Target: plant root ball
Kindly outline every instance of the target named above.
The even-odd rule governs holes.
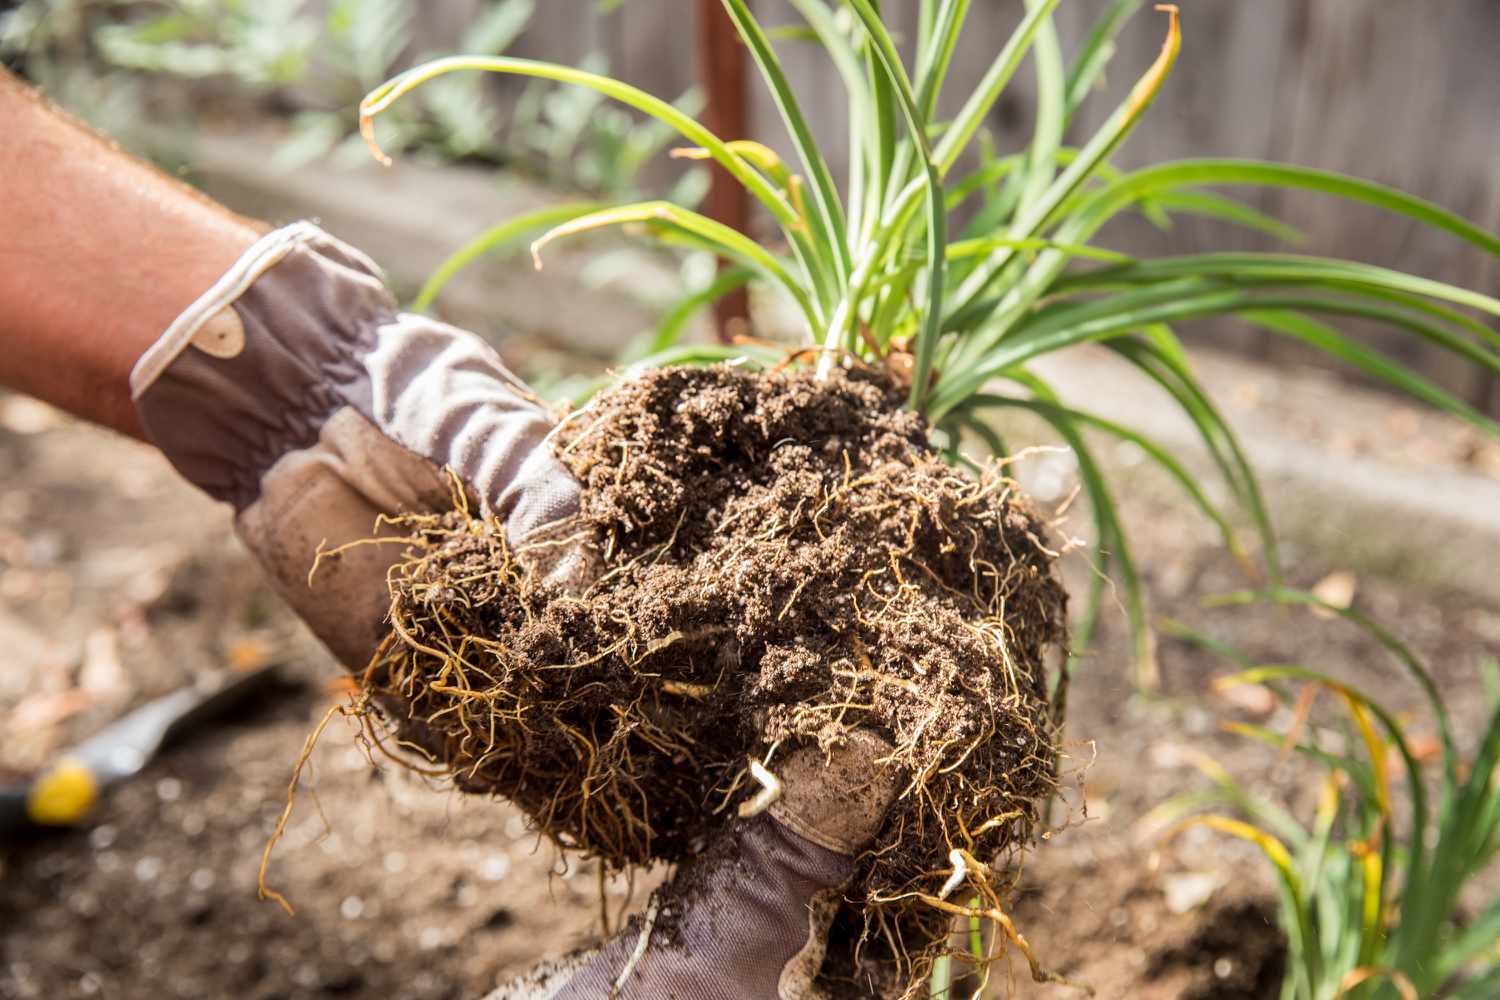
[[[952,914],[935,905],[959,848],[976,862],[956,900],[985,896],[987,867],[1028,841],[1054,783],[1055,721],[1049,708],[1044,661],[1065,644],[1065,604],[1041,518],[998,471],[976,478],[945,465],[927,444],[927,427],[880,375],[837,371],[823,382],[804,371],[761,373],[721,366],[654,370],[603,395],[560,427],[553,447],[582,485],[582,512],[565,530],[593,552],[601,572],[588,587],[564,590],[523,569],[498,523],[456,515],[406,518],[413,542],[393,581],[393,633],[368,675],[372,693],[400,702],[401,737],[422,748],[465,790],[501,795],[521,805],[542,833],[615,867],[683,859],[696,853],[754,791],[746,761],[802,741],[833,748],[860,726],[876,730],[894,746],[889,762],[906,776],[903,792],[847,894],[870,939],[918,973],[943,948]]]

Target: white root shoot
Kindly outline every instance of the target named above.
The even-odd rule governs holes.
[[[647,950],[658,912],[658,899],[653,895],[644,913],[642,929],[634,950],[613,985],[610,992],[611,1000],[617,997],[637,965]]]
[[[781,797],[783,789],[780,779],[757,760],[751,759],[749,763],[750,774],[762,787],[753,798],[738,807],[738,815],[742,818],[748,818],[761,814]]]
[[[949,860],[953,867],[953,872],[946,881],[938,894],[938,899],[945,900],[966,879],[968,872],[968,866],[963,852],[957,849],[950,851]]]

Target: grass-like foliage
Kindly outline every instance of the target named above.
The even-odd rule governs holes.
[[[1288,937],[1289,958],[1281,995],[1286,1000],[1446,997],[1452,1000],[1484,1000],[1500,993],[1500,899],[1478,901],[1478,912],[1464,912],[1462,893],[1500,852],[1500,786],[1496,782],[1500,747],[1500,692],[1496,692],[1488,723],[1470,757],[1461,756],[1443,704],[1424,665],[1394,636],[1356,612],[1334,608],[1305,593],[1277,587],[1264,593],[1232,596],[1234,602],[1257,600],[1321,607],[1370,632],[1412,676],[1428,700],[1438,735],[1430,755],[1440,763],[1440,774],[1430,775],[1427,757],[1401,720],[1357,687],[1296,664],[1252,665],[1233,649],[1179,625],[1173,632],[1234,659],[1242,669],[1220,685],[1264,684],[1285,695],[1298,688],[1292,730],[1284,735],[1241,722],[1229,725],[1241,735],[1302,754],[1324,768],[1325,778],[1315,814],[1308,823],[1238,785],[1213,759],[1200,756],[1198,766],[1214,783],[1207,791],[1181,796],[1159,807],[1154,818],[1174,827],[1205,826],[1256,844],[1273,867],[1279,890],[1281,923]],[[1314,698],[1322,692],[1339,701],[1348,726],[1331,741],[1306,723]]]
[[[477,70],[545,79],[590,89],[667,124],[692,145],[678,155],[716,160],[735,177],[774,220],[781,237],[769,246],[671,202],[563,205],[504,222],[461,249],[424,290],[417,306],[425,308],[460,267],[484,254],[623,223],[667,244],[707,250],[737,266],[669,312],[638,363],[663,364],[774,357],[752,345],[708,346],[680,342],[687,318],[752,279],[781,290],[801,316],[808,345],[822,368],[850,359],[884,366],[908,379],[911,406],[929,418],[938,442],[957,460],[961,435],[1004,449],[988,423],[998,409],[1022,408],[1039,415],[1075,451],[1095,519],[1094,564],[1117,581],[1136,641],[1139,680],[1149,686],[1154,675],[1145,598],[1109,483],[1089,448],[1089,432],[1132,441],[1175,478],[1241,555],[1231,516],[1199,487],[1179,457],[1131,429],[1068,406],[1028,365],[1045,355],[1087,342],[1103,342],[1191,416],[1235,503],[1255,526],[1262,577],[1280,583],[1276,544],[1257,480],[1230,428],[1193,374],[1176,327],[1190,320],[1229,315],[1322,352],[1500,437],[1500,426],[1427,379],[1347,336],[1329,321],[1347,317],[1381,320],[1493,371],[1500,371],[1500,336],[1483,320],[1500,314],[1500,300],[1445,283],[1351,261],[1282,253],[1212,253],[1139,260],[1088,245],[1103,225],[1131,211],[1163,223],[1179,213],[1215,217],[1288,239],[1297,231],[1216,190],[1259,186],[1301,189],[1370,205],[1446,232],[1485,253],[1500,256],[1500,239],[1433,204],[1369,182],[1317,170],[1255,161],[1210,159],[1165,163],[1126,173],[1109,158],[1141,120],[1169,76],[1181,46],[1177,10],[1167,6],[1167,37],[1160,54],[1098,132],[1077,148],[1063,143],[1073,117],[1112,59],[1114,36],[1143,0],[1114,0],[1067,68],[1051,15],[1060,0],[1025,0],[1024,16],[956,115],[942,119],[936,110],[971,0],[922,0],[914,64],[905,63],[873,0],[791,0],[806,25],[767,32],[744,0],[723,0],[778,107],[800,164],[795,168],[759,142],[714,135],[678,107],[617,80],[566,66],[502,57],[453,57],[413,68],[370,93],[361,107],[366,136],[373,138],[373,118],[415,87],[451,72]],[[825,49],[847,90],[850,125],[849,175],[837,184],[782,67],[772,37],[791,45],[813,39]],[[974,142],[987,117],[1028,54],[1037,76],[1036,131],[1029,145],[1002,156]],[[1090,635],[1105,589],[1096,583],[1074,641],[1080,650]]]

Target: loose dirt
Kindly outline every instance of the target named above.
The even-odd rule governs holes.
[[[497,793],[515,802],[552,838],[616,869],[696,854],[755,790],[746,764],[806,743],[831,752],[861,727],[879,733],[893,748],[883,763],[906,774],[905,788],[846,895],[874,941],[905,943],[886,954],[914,956],[911,974],[925,981],[928,961],[943,948],[951,915],[918,898],[938,896],[957,847],[987,865],[1030,841],[1053,781],[1055,743],[1045,664],[1065,643],[1065,595],[1054,573],[1045,524],[1008,478],[955,472],[928,448],[926,426],[881,376],[843,371],[822,382],[807,371],[764,373],[723,367],[653,371],[612,390],[561,426],[554,448],[582,485],[582,510],[575,522],[513,552],[499,524],[459,515],[410,521],[417,532],[410,559],[396,579],[390,652],[368,675],[376,694],[402,702],[403,738],[426,748],[465,790]],[[530,567],[534,552],[549,566],[558,548],[581,550],[594,571],[568,585]],[[1001,890],[976,869],[969,891],[998,907]]]

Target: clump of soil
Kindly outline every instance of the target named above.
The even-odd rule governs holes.
[[[746,762],[806,741],[831,749],[861,726],[879,732],[894,746],[889,762],[909,779],[882,832],[861,863],[846,902],[880,952],[901,962],[910,982],[945,948],[952,913],[936,905],[957,848],[973,859],[969,883],[952,898],[1000,905],[983,867],[1029,839],[1054,780],[1055,724],[1048,703],[1045,660],[1065,642],[1065,605],[1041,519],[998,471],[975,478],[946,466],[927,444],[927,428],[882,376],[840,371],[822,382],[802,371],[760,373],[725,367],[655,370],[608,392],[559,428],[553,447],[583,487],[581,514],[547,545],[585,551],[598,571],[567,586],[534,568],[548,556],[511,550],[500,524],[459,514],[409,519],[414,545],[393,579],[393,634],[366,678],[371,691],[402,702],[402,738],[425,749],[462,788],[511,798],[553,839],[618,867],[692,857],[755,789]]]

